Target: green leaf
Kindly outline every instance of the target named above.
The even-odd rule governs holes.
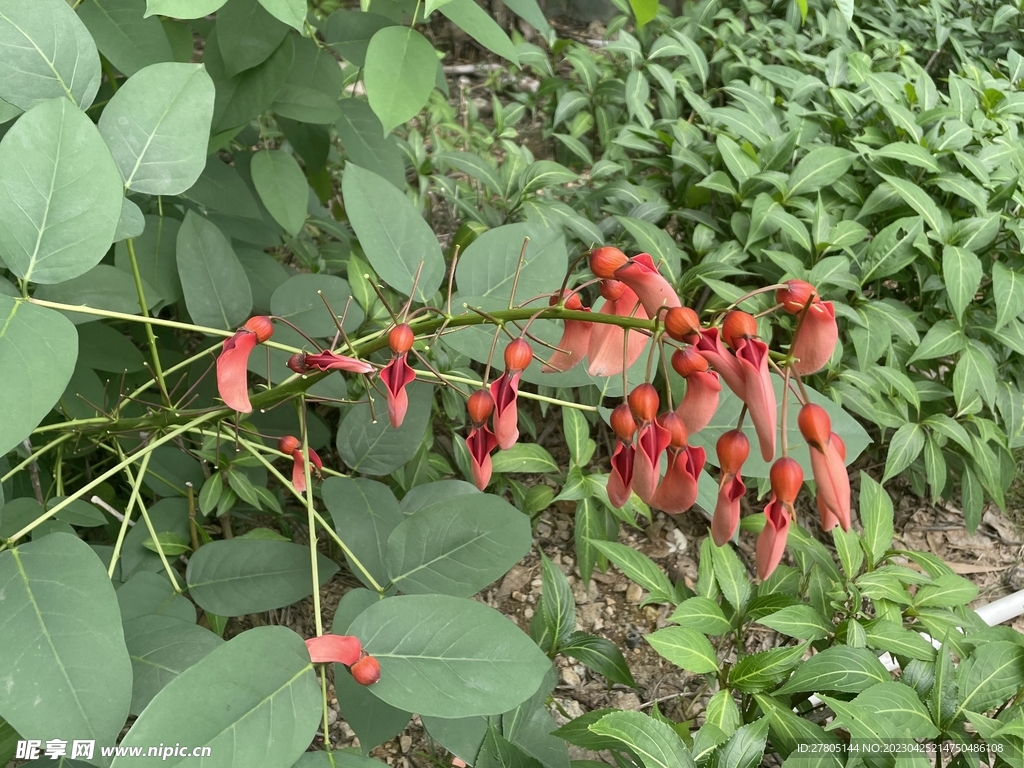
[[[894,511],[891,499],[882,486],[866,473],[862,472],[860,476],[861,483],[860,508],[860,516],[864,529],[864,541],[871,556],[871,565],[877,564],[892,544]]]
[[[146,67],[127,80],[111,98],[100,117],[99,130],[122,174],[125,187],[134,191],[154,195],[177,195],[191,188],[205,168],[208,137],[214,106],[214,85],[204,68],[197,64],[161,63]]]
[[[924,448],[925,440],[924,430],[920,424],[908,423],[900,427],[892,436],[890,440],[882,482],[884,482],[900,473],[914,461]]]
[[[539,609],[548,632],[555,642],[555,647],[560,647],[573,631],[575,624],[575,603],[572,590],[563,571],[553,564],[546,554],[541,551],[542,569],[542,595]]]
[[[769,720],[766,716],[751,723],[744,725],[737,730],[726,744],[717,751],[717,768],[756,768],[762,764],[769,727]]]
[[[799,749],[801,744],[839,745],[839,740],[834,734],[826,732],[819,726],[797,715],[785,704],[770,696],[755,693],[754,697],[758,704],[769,719],[769,731],[773,745],[782,757],[788,757]],[[840,753],[837,748],[830,750],[822,749],[821,754],[823,758],[830,758],[818,763],[809,763],[808,767],[813,766],[823,768],[842,768],[846,761],[839,758]],[[798,755],[798,766],[804,766],[813,755],[808,753]]]
[[[962,662],[956,672],[956,679],[960,702],[955,717],[966,710],[982,713],[1002,704],[1015,695],[1024,683],[1024,648],[1016,643],[1005,641],[991,641],[983,644],[974,649],[966,660]]]
[[[818,147],[807,153],[798,163],[789,178],[787,199],[796,195],[807,195],[828,186],[844,175],[857,157],[855,153],[838,147]]]
[[[550,291],[551,275],[567,270],[568,262],[564,237],[560,233],[546,231],[535,225],[520,223],[501,226],[488,230],[470,244],[459,257],[456,273],[457,285],[461,296],[480,297],[485,300],[478,305],[484,309],[504,309],[508,307],[513,282],[516,282],[516,295],[521,300]],[[521,253],[523,257],[521,270],[519,266]]]
[[[140,310],[134,282],[132,276],[107,264],[99,264],[84,274],[60,283],[42,286],[35,292],[35,297],[44,300],[73,305],[86,305],[96,309],[110,310],[127,314],[138,314]],[[76,325],[98,321],[97,315],[72,312],[61,310]],[[150,298],[150,294],[156,294],[143,283],[147,296],[147,303],[152,307],[157,301],[156,297]]]
[[[380,120],[385,134],[417,115],[424,106],[434,88],[438,62],[433,46],[419,32],[404,26],[384,27],[373,34],[367,47],[364,71],[364,81],[369,104]]]
[[[741,715],[731,692],[726,689],[720,689],[708,702],[705,711],[705,722],[713,724],[726,734],[731,735],[738,729],[742,722]]]
[[[92,36],[72,8],[63,0],[38,0],[28,4],[21,0],[0,0],[0,99],[26,111],[47,99],[67,98],[83,110],[91,105],[99,88],[101,73],[99,56]]]
[[[796,646],[775,648],[760,652],[741,656],[729,672],[729,685],[737,690],[748,693],[762,691],[775,685],[800,663],[807,650],[808,644],[804,643]]]
[[[926,360],[949,356],[959,352],[965,347],[965,338],[962,330],[955,324],[948,320],[941,320],[931,326],[907,363],[917,360]]]
[[[146,16],[160,15],[178,19],[198,19],[209,15],[224,5],[227,0],[147,0]]]
[[[183,537],[176,533],[172,532],[160,532],[156,534],[156,539],[149,537],[142,542],[142,546],[154,552],[158,552],[162,551],[168,558],[173,558],[191,550],[189,543]]]
[[[588,496],[577,502],[574,529],[574,540],[580,573],[585,585],[589,584],[595,565],[599,565],[603,570],[606,566],[605,557],[592,542],[600,537],[606,539],[609,528],[614,527],[616,537],[618,530],[618,522],[604,505],[598,503],[596,499]]]
[[[24,738],[47,739],[56,727],[79,738],[92,738],[103,744],[114,744],[127,716],[131,696],[132,674],[115,593],[101,561],[86,543],[69,534],[56,533],[0,554],[0,592],[4,597],[4,609],[0,614],[0,632],[5,640],[0,646],[0,661],[5,671],[4,703],[0,714]]]
[[[411,294],[415,277],[419,273],[415,297],[420,301],[429,301],[440,285],[445,273],[444,260],[436,238],[429,226],[405,196],[384,178],[349,162],[344,171],[342,185],[345,206],[351,223],[371,266],[388,285],[407,296]]]
[[[743,611],[751,594],[751,582],[745,568],[732,548],[727,544],[721,547],[716,546],[711,550],[715,576],[717,582],[724,596],[736,610]]]
[[[782,694],[810,692],[834,691],[856,693],[866,689],[878,682],[889,682],[892,678],[873,652],[863,648],[854,648],[847,646],[834,646],[819,653],[800,665],[789,679],[776,693]]]
[[[322,299],[327,300],[335,312],[342,313],[351,294],[350,285],[341,277],[320,273],[301,273],[292,276],[275,289],[270,301],[272,314],[287,320],[312,337],[328,338],[336,334],[336,326]],[[356,305],[349,306],[343,327],[346,332],[353,333],[362,323],[365,317],[362,309]]]
[[[878,157],[894,159],[938,174],[941,169],[931,152],[921,145],[908,142],[895,142],[870,151],[872,157]]]
[[[442,595],[414,595],[386,598],[367,608],[355,619],[348,631],[361,639],[364,649],[379,660],[382,672],[380,681],[369,689],[373,694],[390,704],[428,716],[457,718],[506,712],[534,694],[551,665],[549,661],[532,640],[497,611],[472,600]],[[450,684],[453,678],[462,681],[457,687]]]
[[[836,0],[836,4],[842,15],[847,22],[848,23],[853,23],[853,18],[855,5],[854,0]]]
[[[492,468],[495,473],[539,473],[560,472],[559,465],[545,448],[536,444],[518,443],[509,449],[497,452],[492,459]]]
[[[209,747],[212,755],[230,756],[227,760],[262,765],[291,765],[298,760],[313,738],[321,712],[321,696],[309,654],[301,637],[285,627],[265,626],[246,631],[213,650],[166,685],[152,700],[121,742],[122,746],[144,746],[178,742],[185,733],[198,744]],[[195,758],[173,756],[159,763],[168,766],[188,765]],[[111,766],[138,763],[138,757],[115,758]]]
[[[637,29],[644,27],[648,23],[656,18],[658,11],[658,0],[629,0],[629,5],[632,10],[636,20]]]
[[[303,32],[303,26],[306,20],[307,8],[306,0],[259,0],[260,4],[272,15],[279,20],[299,31]]]
[[[592,636],[582,632],[572,632],[559,650],[561,654],[574,657],[591,669],[606,677],[608,682],[637,687],[620,649],[612,642],[604,638]],[[571,591],[568,599],[572,601]],[[574,625],[570,621],[569,628]]]
[[[78,9],[78,15],[88,30],[100,51],[118,71],[130,76],[149,65],[174,59],[173,51],[163,26],[157,18],[143,18],[144,0],[83,0]]]
[[[305,223],[308,192],[308,185],[302,169],[291,155],[281,150],[264,150],[254,154],[251,164],[252,181],[261,200],[276,222],[291,235],[296,236]]]
[[[345,98],[338,101],[342,116],[334,124],[348,157],[353,163],[386,179],[398,189],[405,190],[405,169],[402,152],[394,136],[385,136],[381,123],[365,100],[354,98]]]
[[[758,623],[773,629],[787,636],[807,640],[816,640],[824,638],[831,634],[834,628],[818,611],[809,605],[800,604],[788,607],[760,619]]]
[[[708,635],[724,635],[732,629],[732,624],[728,621],[719,605],[709,598],[698,596],[683,601],[668,620],[678,624],[698,631]]]
[[[459,496],[439,502],[417,512],[396,527],[389,537],[385,561],[393,585],[405,594],[444,594],[460,597],[469,597],[503,575],[529,551],[532,542],[529,518],[500,497],[488,494]]]
[[[928,194],[913,182],[885,174],[879,175],[894,189],[901,199],[921,216],[935,232],[941,235],[945,228],[945,221],[939,208]]]
[[[4,404],[4,418],[0,420],[0,455],[5,454],[24,440],[60,399],[74,371],[79,348],[77,332],[71,322],[57,312],[0,294],[0,399]]]
[[[364,478],[330,478],[322,484],[322,497],[336,529],[353,551],[357,552],[361,563],[381,585],[388,580],[387,568],[385,560],[389,536],[405,518],[392,492],[386,485]],[[363,576],[357,568],[351,567],[352,572],[362,580]]]
[[[687,671],[699,674],[717,672],[719,668],[716,652],[704,635],[692,629],[684,627],[667,627],[646,636],[647,641],[660,655],[672,663]]]
[[[186,574],[190,596],[203,609],[222,616],[238,616],[281,608],[308,597],[313,591],[309,547],[289,542],[236,538],[211,542],[200,547],[190,558]],[[326,583],[339,568],[323,555],[318,555],[320,584]]]
[[[972,302],[980,284],[983,272],[980,260],[974,253],[954,246],[944,246],[943,251],[943,281],[947,289],[950,307],[958,322],[962,322],[964,310]]]
[[[914,597],[914,608],[923,608],[954,607],[967,605],[978,596],[978,587],[968,580],[959,576],[949,574],[936,577],[931,583],[921,586]]]
[[[246,70],[263,63],[278,47],[288,31],[288,27],[281,23],[265,10],[261,4],[252,0],[229,0],[217,13],[217,41],[227,76],[233,77]]]
[[[869,647],[887,652],[895,656],[905,657],[930,662],[936,658],[936,650],[920,633],[906,629],[896,622],[881,620],[876,620],[864,626],[866,642]]]
[[[508,36],[491,16],[473,0],[448,0],[439,9],[441,13],[467,34],[487,49],[507,60],[516,66],[520,66],[515,47]]]
[[[590,426],[586,418],[577,408],[563,408],[562,411],[564,436],[572,461],[578,465],[586,459],[581,459],[587,449],[587,445],[590,440]]]
[[[387,418],[374,419],[368,404],[359,404],[352,407],[342,421],[337,434],[337,448],[344,463],[353,471],[371,475],[387,475],[407,463],[417,453],[430,419],[433,388],[426,383],[413,383],[406,389],[409,396],[409,408],[401,428],[394,429]]]
[[[65,98],[39,103],[21,116],[0,142],[0,165],[3,169],[3,183],[0,187],[0,256],[12,272],[22,279],[43,284],[58,283],[83,274],[98,263],[111,245],[122,208],[122,195],[120,175],[96,128],[85,114]]]
[[[636,582],[650,593],[650,599],[659,602],[675,602],[675,592],[669,579],[655,563],[646,556],[630,547],[616,542],[590,539],[589,542],[624,572],[628,578]]]
[[[980,342],[969,340],[961,354],[954,371],[952,387],[955,401],[960,408],[964,407],[976,391],[990,407],[995,401],[997,388],[995,367],[987,354],[983,351],[985,347]]]
[[[1024,311],[1024,274],[1008,268],[1000,262],[994,262],[992,268],[993,292],[997,314],[997,320],[994,330],[998,331],[1001,327]]]
[[[223,329],[236,329],[249,317],[252,306],[252,297],[247,277],[229,241],[213,223],[192,211],[188,211],[177,235],[176,258],[186,306],[193,321],[198,324]]]
[[[885,681],[865,690],[846,706],[836,710],[837,720],[847,727],[854,739],[878,742],[879,738],[933,738],[939,735],[939,730],[932,722],[926,709],[913,689],[899,682]]]
[[[599,720],[589,726],[590,731],[598,735],[615,739],[639,757],[644,768],[695,768],[694,761],[678,734],[667,724],[636,711],[617,711],[605,715]]]

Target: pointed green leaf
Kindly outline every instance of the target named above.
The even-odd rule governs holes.
[[[251,163],[251,174],[253,183],[260,198],[276,222],[292,236],[296,236],[305,223],[308,194],[308,186],[305,175],[295,159],[289,154],[280,150],[264,150],[254,154]]]
[[[306,20],[307,8],[306,0],[259,0],[260,4],[272,15],[279,20],[299,31],[303,32],[303,26]]]
[[[89,31],[101,53],[121,72],[129,77],[148,65],[175,59],[166,31],[158,18],[144,18],[145,0],[84,0],[78,7],[78,15]]]
[[[719,666],[716,652],[704,635],[694,630],[683,627],[667,627],[645,637],[652,647],[664,658],[683,669],[698,674],[717,672]]]
[[[838,147],[819,147],[808,152],[798,163],[789,178],[787,199],[796,195],[806,195],[817,191],[833,183],[845,173],[856,159],[856,154]]]
[[[194,322],[201,325],[224,329],[234,329],[240,326],[250,314],[252,306],[251,290],[245,273],[228,240],[215,224],[189,210],[177,235],[176,258],[186,306]]]

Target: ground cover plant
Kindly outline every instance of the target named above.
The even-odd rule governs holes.
[[[934,555],[894,546],[894,508],[883,483],[899,476],[922,496],[958,498],[972,530],[987,499],[1003,504],[1024,426],[1020,360],[1024,281],[1019,251],[1019,53],[1016,5],[687,2],[677,17],[645,0],[622,6],[600,47],[559,37],[532,0],[507,5],[533,31],[507,31],[473,1],[366,3],[360,9],[293,0],[0,0],[0,761],[99,765],[197,760],[178,749],[147,758],[103,753],[102,747],[209,746],[203,765],[384,765],[369,753],[417,719],[431,741],[421,764],[585,768],[606,763],[570,758],[569,744],[620,766],[923,766],[941,751],[957,766],[1024,764],[1024,639],[1010,627],[988,627],[969,606],[978,589]],[[577,630],[574,596],[563,570],[542,557],[542,596],[528,628],[474,598],[532,550],[537,517],[566,503],[572,508],[573,554],[582,582],[613,565],[643,589],[645,603],[671,606],[670,624],[643,639],[682,676],[702,676],[707,697],[699,722],[675,722],[660,711],[595,710],[557,728],[549,706],[558,657],[574,657],[615,686],[637,687],[624,653],[607,638]],[[618,538],[622,525],[703,510],[709,522],[693,590]],[[439,18],[505,62],[484,106],[448,88]],[[313,627],[306,635],[255,618],[307,604]],[[332,696],[362,747],[344,751],[331,742]],[[344,569],[358,584],[339,595],[321,590]],[[860,456],[884,467],[875,477],[847,469]],[[775,648],[750,647],[757,628],[774,630]],[[736,553],[739,536],[757,542],[751,567]],[[805,505],[821,530],[798,524]]]

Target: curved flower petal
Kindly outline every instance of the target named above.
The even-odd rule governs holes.
[[[327,351],[316,354],[306,354],[305,363],[307,367],[321,371],[341,370],[349,372],[366,374],[373,372],[373,367],[364,361],[332,352]]]
[[[302,493],[306,491],[305,473],[303,456],[300,448],[292,453],[293,458],[292,479],[293,485],[298,492]],[[322,469],[322,461],[315,451],[309,448],[309,453],[312,464],[318,471]]]
[[[408,408],[408,396],[405,388],[416,378],[414,370],[407,364],[407,354],[403,353],[394,356],[390,362],[380,371],[380,378],[387,390],[389,419],[394,428],[399,428],[403,422]]]
[[[765,509],[765,525],[759,536],[756,547],[756,560],[758,576],[762,580],[768,578],[780,563],[784,553],[791,520],[789,510],[773,495]]]
[[[718,328],[709,328],[701,331],[700,337],[696,344],[696,348],[719,374],[729,388],[741,399],[745,399],[745,381],[742,369],[738,361],[722,342]]]
[[[718,408],[722,386],[717,372],[709,371],[695,371],[686,377],[687,388],[684,396],[675,413],[682,419],[689,435],[696,434],[705,428],[710,422]]]
[[[625,264],[615,271],[615,279],[625,283],[640,299],[648,316],[654,318],[661,308],[681,307],[681,302],[675,289],[668,280],[661,275],[649,254],[643,253],[633,257]]]
[[[739,474],[726,476],[721,482],[711,526],[713,540],[717,546],[722,546],[733,538],[739,524],[740,514],[740,501],[746,491],[746,487]]]
[[[472,429],[466,439],[466,443],[471,462],[471,468],[475,485],[481,491],[485,489],[489,482],[492,474],[492,465],[491,454],[497,445],[497,440],[494,433],[484,424],[482,427]]]
[[[574,320],[565,320],[562,339],[557,344],[558,349],[553,353],[542,369],[542,373],[562,372],[570,370],[582,361],[588,351],[593,326],[593,322]]]
[[[647,344],[648,337],[637,331],[627,331],[615,325],[606,323],[594,323],[591,330],[587,354],[590,361],[588,373],[593,376],[607,377],[621,374],[624,368],[628,369],[640,356]],[[627,286],[623,286],[624,290],[618,299],[605,301],[600,310],[600,314],[649,319],[636,294]],[[625,361],[623,358],[625,341]],[[628,332],[628,341],[625,337]]]
[[[828,362],[832,355],[838,341],[838,331],[833,302],[823,302],[810,304],[796,333],[790,352],[797,359],[792,368],[802,376],[814,373],[822,369]]]
[[[503,451],[511,448],[517,441],[519,436],[518,425],[518,411],[517,404],[518,388],[521,374],[517,372],[510,375],[507,371],[490,385],[490,391],[495,405],[492,420],[498,445]]]
[[[748,338],[741,341],[736,353],[736,358],[743,372],[746,395],[744,399],[759,439],[762,456],[765,461],[770,461],[774,458],[777,427],[777,409],[776,398],[768,366],[769,353],[767,344],[760,340]]]
[[[607,490],[610,502],[617,509],[623,507],[630,497],[632,488],[635,450],[632,445],[618,441],[611,459],[611,471],[607,485]]]
[[[818,491],[819,511],[822,505],[837,521],[844,531],[849,531],[851,521],[849,476],[834,435],[829,441],[824,452],[813,446],[809,448],[812,472]],[[827,519],[822,513],[823,528]]]
[[[633,479],[633,489],[645,503],[650,503],[659,485],[661,455],[671,442],[671,432],[656,422],[651,422],[640,428],[637,437],[637,445],[634,458]]]
[[[699,447],[688,447],[678,451],[670,450],[668,469],[651,501],[651,505],[670,514],[678,514],[687,510],[695,503],[698,493],[698,480],[706,458],[704,449]]]
[[[258,341],[256,333],[243,329],[224,341],[221,353],[216,360],[218,392],[221,398],[229,408],[242,413],[250,413],[252,410],[248,395],[247,363],[250,354]]]
[[[361,642],[357,637],[326,634],[321,636],[310,638],[305,641],[312,663],[341,663],[347,666],[351,666],[358,661],[362,652]]]

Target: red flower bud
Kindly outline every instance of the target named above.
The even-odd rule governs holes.
[[[504,352],[504,358],[506,369],[512,371],[521,371],[526,369],[529,365],[532,359],[533,352],[531,347],[521,336],[508,344]]]
[[[490,416],[494,409],[494,400],[488,390],[476,390],[469,398],[467,404],[467,410],[473,423],[478,424],[483,424]]]
[[[266,316],[255,316],[246,321],[243,327],[256,335],[258,342],[262,343],[268,340],[273,334],[273,327],[271,319]]]
[[[296,437],[288,435],[279,439],[278,444],[278,450],[283,453],[291,455],[301,447],[301,442]]]
[[[578,293],[566,292],[561,296],[557,293],[552,295],[549,301],[549,306],[555,306],[559,304],[560,300],[564,297],[564,307],[569,310],[580,311],[585,308]]]
[[[374,657],[367,655],[355,663],[351,668],[352,675],[356,682],[362,685],[367,686],[374,684],[380,679],[380,667],[379,663]]]
[[[745,312],[737,310],[732,310],[726,314],[723,322],[721,335],[724,341],[735,350],[738,346],[741,339],[757,335],[757,322],[753,316]]]
[[[591,270],[594,275],[603,279],[612,279],[616,270],[627,262],[627,256],[620,250],[614,247],[605,246],[593,249],[589,261]]]
[[[688,438],[686,426],[682,419],[675,412],[669,411],[658,416],[658,423],[670,433],[670,440],[669,444],[672,448],[679,449],[686,447]]]
[[[660,403],[660,398],[654,386],[648,383],[637,385],[628,396],[628,403],[634,417],[642,423],[651,422],[655,419]]]
[[[807,403],[801,409],[797,419],[800,432],[809,445],[816,448],[824,453],[832,431],[830,419],[824,408],[813,403]]]
[[[773,463],[770,470],[770,479],[772,491],[781,503],[791,505],[795,500],[802,486],[804,476],[803,471],[798,462],[789,457],[782,457]]]
[[[820,301],[815,288],[811,284],[801,280],[789,280],[784,284],[788,287],[778,289],[775,295],[777,303],[782,304],[785,311],[795,315],[800,313],[809,302],[819,303]]]
[[[845,462],[846,458],[846,449],[845,444],[839,435],[835,433],[831,433],[830,438],[831,445],[835,447],[840,458]]]
[[[618,438],[625,443],[630,443],[636,430],[636,423],[630,407],[627,403],[622,403],[613,410],[610,419],[612,428]]]
[[[738,474],[749,453],[750,447],[748,439],[742,430],[736,429],[725,432],[717,441],[716,450],[722,474]]]
[[[286,364],[289,369],[298,374],[305,374],[311,370],[306,364],[306,357],[305,353],[296,353],[289,358]]]
[[[685,348],[676,350],[673,354],[671,360],[672,367],[681,376],[685,378],[696,372],[707,372],[709,369],[709,364],[706,358],[697,351],[695,347],[691,346]]]
[[[388,339],[389,346],[393,353],[398,354],[402,354],[406,353],[410,350],[414,343],[415,335],[411,328],[408,324],[403,323],[395,326],[390,332]]]
[[[616,301],[623,296],[626,290],[625,284],[615,280],[604,280],[600,283],[599,290],[603,298],[609,301]],[[629,307],[626,312],[631,311],[633,307]]]
[[[665,329],[669,336],[677,341],[682,341],[687,337],[699,332],[700,328],[699,319],[695,311],[687,307],[671,307],[666,313],[664,319]]]

